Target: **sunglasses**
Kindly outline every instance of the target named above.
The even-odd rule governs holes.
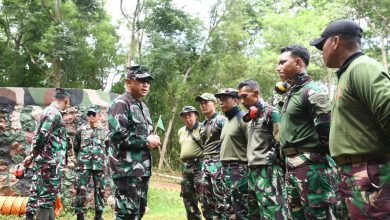
[[[137,78],[136,80],[141,83],[143,84],[146,83],[150,85],[151,84],[151,80],[150,80],[146,78]]]
[[[94,112],[87,112],[87,117],[93,116],[94,118],[96,115],[96,113]]]

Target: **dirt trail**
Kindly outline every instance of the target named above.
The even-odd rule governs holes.
[[[180,191],[181,185],[180,187],[180,182],[179,180],[163,177],[156,175],[153,174],[151,179],[150,182],[150,186],[151,188],[164,189],[179,191]]]

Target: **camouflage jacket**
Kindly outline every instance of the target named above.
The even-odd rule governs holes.
[[[92,128],[88,122],[79,128],[76,133],[73,147],[77,158],[77,169],[82,170],[88,169],[93,170],[106,170],[106,148],[108,145],[108,131],[100,122],[96,128]]]
[[[58,165],[62,166],[65,162],[65,158],[67,150],[67,130],[63,121],[61,113],[54,102],[44,110],[42,115],[39,121],[35,137],[33,138],[32,145],[33,150],[40,152],[35,159],[36,164],[45,164]]]
[[[146,140],[148,136],[153,131],[153,126],[147,106],[141,101],[135,99],[130,93],[126,92],[115,99],[111,106],[108,115],[109,131],[109,136],[111,143],[109,149],[109,155],[110,167],[113,173],[113,178],[116,178],[128,176],[151,176],[151,156],[146,144]]]

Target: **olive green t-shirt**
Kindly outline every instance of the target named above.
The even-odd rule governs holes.
[[[203,154],[203,150],[200,145],[200,138],[199,134],[200,130],[200,127],[198,123],[196,123],[194,128],[193,129],[189,129],[185,126],[179,129],[178,132],[178,136],[181,149],[180,158],[183,161],[194,159],[202,155]]]

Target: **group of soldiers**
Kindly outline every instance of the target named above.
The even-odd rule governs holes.
[[[181,153],[183,182],[181,194],[187,211],[187,219],[201,219],[200,202],[204,219],[381,219],[390,219],[390,114],[390,76],[381,65],[361,52],[362,29],[353,21],[344,19],[331,22],[319,38],[310,43],[322,52],[326,67],[337,68],[338,83],[331,109],[328,95],[319,89],[307,72],[310,56],[306,48],[299,45],[292,45],[281,49],[277,70],[281,81],[274,89],[284,94],[284,102],[280,109],[272,106],[262,99],[259,83],[252,79],[244,80],[234,89],[228,88],[216,94],[204,93],[195,97],[206,120],[198,123],[199,113],[194,106],[185,106],[180,113],[185,126],[178,131]],[[141,99],[148,95],[153,77],[145,67],[133,66],[128,72],[125,84],[126,92],[115,99],[108,112],[109,131],[99,122],[99,112],[92,108],[87,110],[87,123],[77,129],[73,147],[77,157],[77,195],[74,205],[77,219],[84,220],[87,186],[91,178],[94,182],[95,220],[101,220],[104,207],[104,172],[107,159],[114,184],[115,219],[141,219],[145,213],[152,162],[150,151],[160,146],[160,137],[153,132],[153,125],[148,108]],[[45,109],[39,123],[32,145],[32,153],[23,162],[27,168],[34,162],[31,190],[25,219],[33,219],[35,214],[39,213],[38,220],[55,219],[53,207],[60,192],[62,169],[66,162],[67,134],[61,113],[70,106],[69,93],[62,89],[57,89],[51,105]],[[238,107],[239,99],[247,109],[246,113]],[[216,103],[219,103],[223,115],[216,112]]]
[[[277,69],[281,82],[275,86],[276,91],[283,95],[283,102],[276,108],[262,100],[259,83],[251,79],[240,82],[236,88],[227,88],[216,94],[204,93],[194,99],[200,104],[201,112],[205,118],[203,122],[198,122],[200,114],[194,106],[184,106],[180,114],[185,126],[178,131],[179,142],[181,147],[182,175],[182,195],[188,218],[195,220],[204,218],[209,220],[220,219],[264,219],[268,220],[295,219],[390,219],[390,77],[386,70],[376,61],[363,54],[360,49],[362,33],[360,26],[351,20],[342,19],[330,23],[319,38],[309,43],[323,52],[323,57],[326,67],[337,68],[338,83],[332,107],[327,93],[321,90],[307,73],[310,57],[308,50],[299,44],[281,48]],[[239,110],[239,99],[248,111]],[[217,102],[223,114],[215,112]],[[197,208],[200,202],[202,212]]]

